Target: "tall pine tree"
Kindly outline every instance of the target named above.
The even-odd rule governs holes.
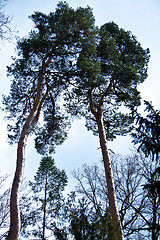
[[[10,228],[7,240],[17,240],[20,229],[20,217],[18,196],[22,180],[25,160],[25,148],[27,141],[28,135],[33,132],[37,134],[36,141],[36,146],[39,152],[44,153],[45,148],[51,145],[51,151],[56,144],[62,143],[66,136],[65,127],[68,123],[66,123],[66,117],[58,104],[64,91],[74,83],[77,72],[77,61],[78,57],[81,52],[85,53],[88,48],[93,49],[95,40],[95,30],[93,14],[90,8],[79,8],[75,10],[69,7],[67,3],[59,2],[55,11],[47,15],[36,11],[31,17],[35,25],[35,30],[31,31],[29,36],[18,41],[17,46],[17,50],[18,56],[14,60],[13,64],[8,69],[8,74],[12,77],[12,81],[9,96],[4,98],[3,102],[9,119],[15,123],[8,125],[9,137],[12,143],[17,141],[17,158],[15,175],[12,186],[10,205]],[[43,126],[39,126],[39,118],[43,110]]]
[[[78,60],[78,65],[81,70],[79,79],[77,77],[77,87],[74,88],[72,92],[74,101],[70,101],[68,105],[69,110],[74,114],[80,113],[81,115],[85,116],[87,128],[99,136],[100,145],[102,153],[106,176],[108,191],[109,202],[112,219],[115,224],[115,228],[118,229],[117,239],[124,239],[117,205],[112,169],[107,144],[107,140],[112,140],[118,135],[123,135],[131,130],[135,111],[140,104],[140,94],[136,87],[147,78],[147,67],[149,59],[149,50],[144,50],[134,36],[130,32],[120,28],[113,22],[104,24],[100,29],[97,41],[97,47],[95,55],[89,48],[87,53],[81,53]]]

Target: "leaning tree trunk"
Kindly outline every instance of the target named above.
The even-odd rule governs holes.
[[[20,219],[19,200],[19,192],[23,177],[23,172],[25,160],[25,148],[27,141],[27,140],[31,126],[34,126],[37,122],[39,118],[43,105],[49,93],[49,89],[47,89],[45,94],[42,98],[42,84],[46,67],[50,64],[52,56],[53,55],[50,55],[47,61],[43,63],[42,68],[38,76],[37,91],[36,89],[37,94],[33,106],[25,123],[21,132],[18,144],[17,152],[17,156],[16,169],[14,179],[12,185],[10,203],[10,227],[9,232],[7,238],[7,240],[17,240],[20,232]]]
[[[102,153],[105,171],[106,179],[107,183],[108,193],[109,205],[112,218],[113,224],[115,228],[116,238],[118,240],[124,240],[123,232],[121,223],[118,209],[117,204],[116,195],[115,190],[114,181],[111,163],[108,150],[107,145],[104,127],[103,120],[103,115],[101,114],[95,119],[97,120],[99,135],[100,144]]]
[[[25,148],[29,132],[32,122],[33,119],[38,108],[40,102],[42,90],[42,77],[43,76],[39,77],[39,80],[37,88],[37,95],[35,101],[35,102],[25,123],[21,132],[21,133],[18,144],[17,152],[17,156],[16,169],[14,178],[11,191],[10,206],[10,227],[9,232],[7,238],[7,240],[17,240],[20,232],[20,219],[19,200],[19,192],[23,177],[23,172],[25,160]]]

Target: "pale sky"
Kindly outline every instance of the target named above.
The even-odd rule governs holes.
[[[70,6],[75,8],[80,6],[85,7],[88,5],[93,8],[93,12],[96,20],[96,25],[100,26],[106,22],[113,21],[120,27],[130,31],[136,36],[138,40],[144,48],[149,48],[151,53],[151,58],[149,63],[148,76],[147,80],[139,88],[143,99],[151,101],[154,106],[158,109],[160,109],[160,81],[159,77],[160,61],[159,55],[160,51],[160,0],[69,0],[68,2]],[[87,132],[84,126],[85,122],[83,120],[74,123],[70,131],[68,138],[62,146],[57,147],[56,154],[53,156],[55,159],[57,167],[66,170],[68,176],[74,168],[76,169],[84,163],[98,162],[101,158],[101,154],[99,149],[99,143],[98,138],[93,136],[91,132]],[[58,1],[54,0],[29,0],[25,1],[19,0],[8,0],[8,4],[5,8],[6,14],[13,15],[12,26],[13,30],[18,31],[17,35],[21,37],[26,36],[33,26],[31,20],[27,18],[35,11],[40,11],[47,13],[54,11]],[[17,145],[9,146],[7,141],[6,121],[3,119],[4,115],[1,111],[0,118],[0,170],[3,174],[7,172],[13,174],[15,170],[16,154]],[[14,56],[14,52],[15,44],[6,42],[4,44],[0,43],[0,105],[1,107],[2,94],[6,94],[9,92],[10,82],[6,75],[6,66],[11,64],[11,56]],[[32,179],[39,165],[39,162],[42,156],[38,155],[34,149],[34,143],[31,137],[28,140],[26,152],[25,176]],[[116,153],[124,154],[128,153],[131,146],[129,137],[120,137],[108,146]],[[72,186],[71,179],[73,178],[69,177],[70,183]]]

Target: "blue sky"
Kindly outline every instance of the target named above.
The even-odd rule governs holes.
[[[141,92],[142,98],[151,101],[156,108],[160,109],[160,99],[159,95],[160,91],[160,81],[159,76],[160,60],[159,56],[160,48],[160,0],[68,0],[69,5],[75,8],[80,6],[85,7],[88,5],[93,8],[94,15],[96,20],[96,25],[100,26],[106,22],[113,21],[123,28],[132,32],[137,38],[144,48],[149,48],[151,53],[151,57],[149,65],[148,76],[147,80],[139,88]],[[83,120],[74,123],[70,131],[68,138],[62,146],[57,147],[56,153],[54,157],[58,167],[65,170],[69,176],[72,169],[80,167],[84,163],[98,162],[101,158],[100,150],[97,150],[99,146],[98,138],[93,136],[91,132],[87,132],[84,126],[85,122]],[[11,14],[13,17],[11,28],[18,32],[17,35],[21,37],[26,36],[33,26],[31,20],[27,18],[35,11],[40,11],[47,13],[54,11],[58,1],[54,0],[29,0],[25,1],[19,0],[9,0],[7,5],[5,8],[6,14]],[[3,118],[5,114],[1,113],[0,116],[0,166],[1,166],[0,170],[3,174],[7,172],[13,174],[15,170],[16,154],[16,145],[10,146],[6,143],[7,139],[6,123]],[[5,42],[4,44],[0,43],[0,104],[1,106],[2,94],[8,94],[10,84],[10,80],[6,76],[6,66],[11,64],[11,56],[14,56],[15,43],[14,44],[14,39],[12,43]],[[41,156],[38,155],[34,149],[34,143],[31,137],[29,137],[26,153],[25,176],[27,176],[31,179],[37,170]],[[122,136],[108,146],[116,153],[125,154],[131,147],[130,142],[130,138]]]

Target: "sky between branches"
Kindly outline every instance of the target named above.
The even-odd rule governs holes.
[[[143,48],[149,48],[151,53],[151,58],[149,63],[148,78],[139,88],[142,98],[149,101],[158,109],[160,108],[160,99],[159,95],[160,91],[160,81],[159,76],[160,60],[159,56],[160,48],[160,0],[68,0],[69,5],[74,8],[81,6],[85,8],[88,4],[92,9],[96,20],[96,25],[100,26],[106,22],[113,21],[120,27],[130,31],[137,37]],[[91,132],[87,132],[84,126],[85,122],[83,120],[74,123],[69,133],[69,137],[62,146],[57,147],[56,153],[54,157],[58,168],[65,169],[71,183],[72,179],[70,173],[74,168],[78,168],[84,163],[98,162],[101,158],[101,154],[99,149],[99,143],[97,137],[94,137]],[[56,0],[29,0],[25,1],[17,0],[9,0],[5,8],[5,13],[13,16],[11,28],[16,31],[19,37],[27,36],[33,26],[32,21],[27,17],[35,11],[40,11],[46,13],[54,11],[58,1]],[[13,174],[15,170],[16,154],[16,145],[11,146],[6,142],[7,138],[6,123],[4,119],[4,113],[1,112],[0,117],[0,171],[3,173],[9,173]],[[10,86],[10,80],[6,75],[6,66],[11,64],[11,56],[14,56],[15,42],[17,42],[13,39],[11,44],[10,42],[0,43],[0,107],[2,100],[2,94],[8,94]],[[25,175],[31,180],[37,169],[41,156],[37,154],[34,148],[34,142],[30,136],[26,151],[26,162]],[[129,137],[120,137],[108,146],[116,153],[124,154],[128,153],[128,149],[132,148],[131,146]]]

